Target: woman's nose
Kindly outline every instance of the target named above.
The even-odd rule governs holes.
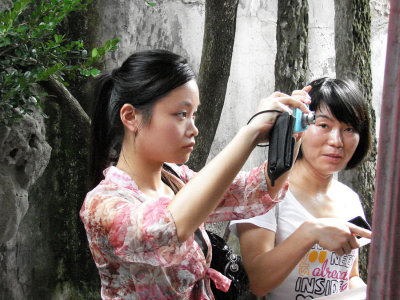
[[[329,136],[329,141],[328,141],[330,145],[337,147],[341,147],[343,146],[343,142],[341,130],[339,129],[332,129]]]
[[[188,119],[189,121],[188,127],[186,133],[187,135],[191,137],[193,136],[197,136],[199,132],[198,129],[195,124],[195,120],[193,119]]]

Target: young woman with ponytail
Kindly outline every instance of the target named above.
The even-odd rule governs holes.
[[[307,105],[310,101],[308,94],[309,87],[293,92],[292,96],[277,92],[259,102],[258,115],[247,125],[242,127],[230,143],[197,174],[184,165],[187,161],[193,148],[198,131],[195,125],[195,117],[200,100],[194,73],[185,59],[168,51],[154,50],[134,53],[117,69],[99,76],[94,90],[95,106],[92,122],[91,167],[94,188],[86,196],[80,214],[86,230],[90,248],[101,278],[101,295],[103,299],[214,299],[210,287],[210,278],[221,291],[229,289],[229,280],[217,271],[209,268],[211,260],[211,247],[203,222],[216,222],[253,217],[266,212],[283,197],[287,188],[286,176],[282,176],[272,187],[267,176],[266,163],[248,172],[239,172],[244,163],[257,144],[266,141],[279,111],[290,111],[289,105],[308,113]],[[206,258],[194,238],[194,230],[200,229],[209,249]],[[178,174],[180,179],[164,169],[165,162]]]

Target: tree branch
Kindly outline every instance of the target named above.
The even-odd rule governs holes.
[[[39,82],[40,86],[50,95],[53,96],[56,101],[64,110],[68,112],[72,120],[86,133],[85,136],[88,137],[88,130],[91,124],[91,120],[77,100],[63,84],[56,80],[54,76],[50,76],[48,80]]]

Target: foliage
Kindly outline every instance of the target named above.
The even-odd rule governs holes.
[[[72,12],[85,10],[92,0],[13,0],[13,7],[9,10],[0,13],[0,99],[1,97],[0,108],[3,118],[0,122],[10,126],[15,120],[19,120],[23,115],[32,113],[34,109],[40,107],[43,98],[47,94],[38,90],[38,82],[47,81],[51,75],[68,87],[68,81],[77,77],[96,76],[100,71],[93,66],[101,60],[105,53],[116,49],[119,39],[109,40],[103,45],[88,52],[85,48],[82,40],[71,41],[64,35],[58,33],[63,20]]]
[[[151,2],[151,1],[144,0],[146,5],[150,6],[154,6],[157,4],[155,2]]]

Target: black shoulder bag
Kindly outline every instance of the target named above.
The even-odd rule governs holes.
[[[216,270],[231,280],[231,284],[229,290],[225,292],[218,290],[212,280],[210,283],[214,297],[218,300],[244,300],[250,293],[248,276],[244,268],[242,261],[241,256],[234,254],[223,238],[212,232],[207,230],[207,233],[211,242],[212,248],[212,258],[210,267]],[[201,233],[200,229],[197,229],[194,234],[195,241],[198,243],[205,256],[207,256],[208,250],[207,245]],[[168,165],[164,164],[163,168],[181,180],[180,176]]]
[[[245,300],[250,293],[248,276],[244,268],[242,261],[241,256],[234,254],[232,250],[223,239],[213,232],[207,231],[209,237],[212,245],[212,259],[210,267],[218,271],[231,280],[231,284],[229,289],[226,293],[216,288],[214,283],[211,280],[211,287],[214,297],[218,300],[224,299],[231,300]]]
[[[250,294],[248,277],[244,267],[240,256],[233,253],[233,252],[224,240],[216,234],[210,231],[206,230],[211,242],[212,248],[212,258],[210,267],[218,271],[232,281],[227,293],[217,289],[213,281],[210,282],[211,287],[214,297],[218,300],[244,300]],[[207,245],[201,233],[200,229],[197,229],[194,236],[196,241],[202,250],[205,256],[207,256]]]

